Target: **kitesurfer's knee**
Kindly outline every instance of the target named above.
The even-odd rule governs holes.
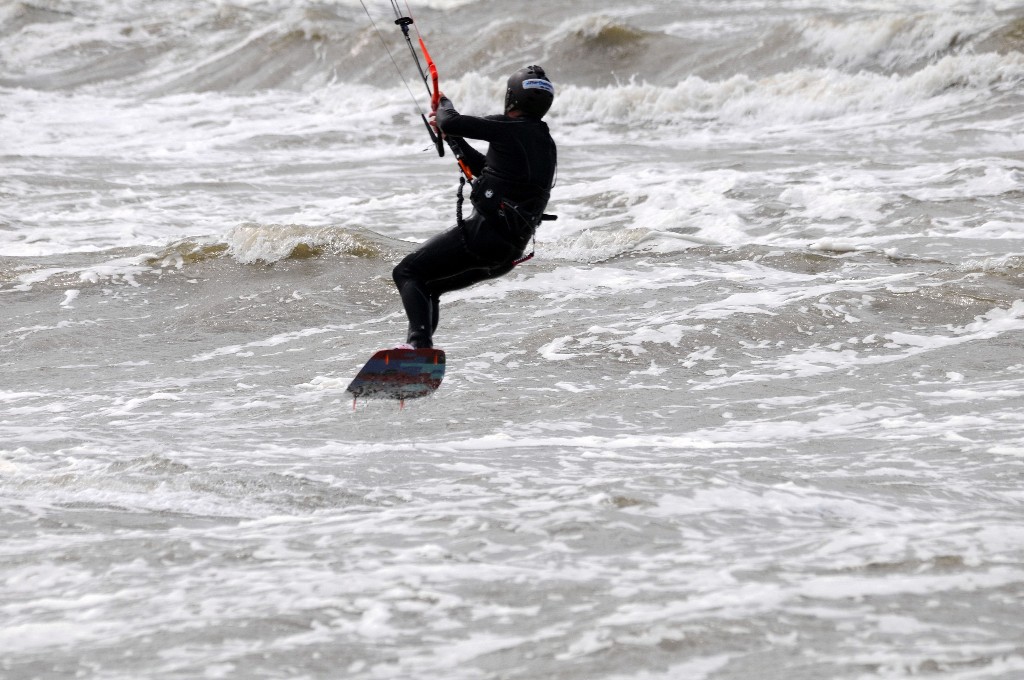
[[[392,278],[398,290],[402,291],[405,286],[412,283],[419,287],[425,287],[430,278],[430,262],[423,257],[423,252],[418,250],[407,255],[392,269]]]
[[[405,262],[404,260],[394,267],[392,271],[392,279],[399,291],[402,289],[403,285],[409,278],[409,274],[405,266]]]

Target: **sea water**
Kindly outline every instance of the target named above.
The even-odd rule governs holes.
[[[454,224],[458,168],[432,151],[417,110],[429,104],[388,3],[339,1],[9,0],[0,7],[0,672],[5,679],[376,678],[650,680],[949,678],[1019,680],[1024,667],[1024,7],[1008,0],[778,0],[549,1],[417,0],[410,8],[441,72],[441,87],[464,114],[500,113],[505,77],[524,64],[542,63],[558,89],[548,120],[560,151],[559,177],[533,259],[506,276],[444,297],[436,342],[448,352],[448,374],[435,396],[405,403],[352,401],[344,387],[373,350],[404,340],[406,321],[389,271],[417,243]]]

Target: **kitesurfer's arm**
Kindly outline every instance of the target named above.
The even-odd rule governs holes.
[[[482,172],[485,165],[485,155],[475,149],[465,141],[466,137],[490,141],[490,137],[482,134],[474,122],[490,123],[487,120],[470,116],[464,116],[455,110],[454,106],[448,98],[442,95],[440,99],[436,113],[436,125],[439,130],[446,135],[460,138],[465,161],[474,175],[479,176]]]
[[[473,116],[462,115],[456,110],[450,100],[443,96],[440,100],[436,114],[437,127],[444,133],[449,136],[483,140],[490,142],[511,139],[515,134],[512,127],[517,122],[505,116],[496,116],[484,118]]]

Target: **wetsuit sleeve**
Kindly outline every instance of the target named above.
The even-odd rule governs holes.
[[[463,138],[459,138],[459,147],[463,153],[463,159],[474,176],[479,176],[483,171],[485,165],[486,159],[485,155],[474,148]]]
[[[457,137],[476,139],[492,142],[510,138],[513,133],[510,128],[510,123],[509,119],[501,120],[497,116],[486,118],[463,115],[456,111],[450,100],[442,98],[439,103],[436,120],[440,129],[446,134]]]
[[[458,138],[460,147],[463,152],[465,161],[473,174],[478,176],[484,169],[486,156],[477,150],[465,140],[464,136],[449,130],[447,126],[452,126],[453,122],[465,118],[456,111],[451,101],[447,97],[443,97],[439,100],[436,117],[436,121],[439,129],[449,137]]]

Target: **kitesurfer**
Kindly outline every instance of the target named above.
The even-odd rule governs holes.
[[[481,117],[461,115],[443,94],[430,121],[446,137],[458,139],[467,165],[474,177],[471,194],[473,212],[467,219],[458,218],[456,226],[431,238],[402,260],[392,272],[409,321],[407,345],[416,348],[431,348],[438,321],[440,295],[509,273],[521,258],[543,216],[554,182],[557,160],[556,146],[543,119],[554,99],[554,87],[541,66],[529,66],[517,71],[508,79],[503,114]],[[486,155],[473,148],[464,139],[482,140],[490,143]]]

